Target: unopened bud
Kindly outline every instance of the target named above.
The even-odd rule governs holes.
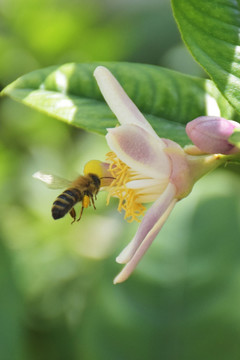
[[[203,116],[195,119],[190,122],[186,125],[186,132],[189,137],[192,141],[202,152],[214,154],[219,153],[224,154],[228,154],[233,153],[240,150],[233,145],[229,143],[228,139],[231,135],[235,128],[240,128],[240,124],[234,121],[219,117],[211,116]]]

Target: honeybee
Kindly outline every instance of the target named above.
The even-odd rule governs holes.
[[[78,202],[82,202],[82,205],[79,217],[77,220],[78,222],[80,220],[84,209],[92,204],[95,210],[96,209],[95,204],[96,197],[100,189],[101,185],[101,179],[98,175],[91,173],[84,175],[80,175],[76,180],[72,181],[51,174],[47,174],[42,172],[38,172],[33,175],[33,177],[38,179],[45,183],[49,188],[54,189],[67,188],[56,199],[53,204],[51,210],[53,219],[59,219],[64,217],[68,212],[73,219],[72,223],[76,221],[76,213],[74,207]]]

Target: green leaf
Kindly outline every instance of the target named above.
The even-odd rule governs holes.
[[[159,67],[149,65],[129,63],[104,63],[117,78],[128,94],[150,122],[159,135],[176,141],[183,145],[190,143],[185,131],[185,123],[201,115],[218,114],[227,118],[235,118],[234,110],[222,96],[211,81],[203,79],[192,77]],[[77,64],[73,63],[60,66],[55,66],[35,71],[23,76],[8,86],[3,91],[3,95],[7,95],[27,105],[68,123],[89,131],[105,134],[107,128],[116,126],[117,120],[104,101],[93,75],[94,70],[98,64]]]
[[[209,1],[203,0],[172,0],[173,11],[184,41],[195,59],[200,63],[210,76],[220,91],[235,108],[240,112],[240,77],[239,54],[240,11],[239,0],[213,0]]]

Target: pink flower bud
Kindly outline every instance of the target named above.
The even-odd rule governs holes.
[[[186,132],[189,137],[196,146],[202,151],[206,153],[215,153],[228,154],[233,153],[237,151],[236,147],[228,142],[228,139],[233,132],[236,127],[240,128],[240,124],[234,121],[219,117],[211,116],[202,116],[193,120],[187,124],[186,128]]]

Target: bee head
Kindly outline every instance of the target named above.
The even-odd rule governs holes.
[[[93,182],[97,189],[101,188],[100,187],[101,182],[99,177],[97,176],[99,175],[93,174],[88,174],[92,179]]]
[[[87,163],[86,164],[84,168],[84,175],[90,175],[93,179],[94,183],[98,188],[101,186],[108,186],[112,183],[113,178],[111,174],[108,170],[109,168],[109,164],[98,160],[92,160]],[[95,177],[95,181],[94,179],[93,177]]]

